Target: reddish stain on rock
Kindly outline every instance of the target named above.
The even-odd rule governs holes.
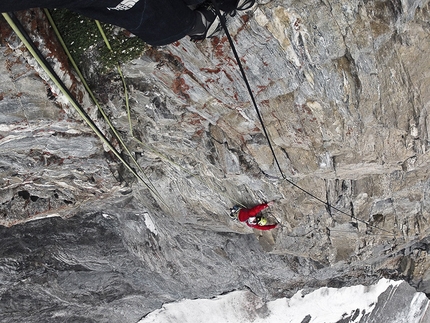
[[[187,124],[198,125],[202,123],[203,118],[198,114],[194,113],[195,114],[192,114],[190,118],[187,119]]]
[[[219,58],[222,58],[226,56],[226,55],[224,52],[225,43],[226,43],[228,39],[227,38],[226,36],[221,37],[223,38],[215,37],[211,39],[211,40],[214,50],[215,56]]]
[[[234,80],[231,75],[224,71],[224,73],[228,79],[232,82],[234,82]]]
[[[174,92],[174,93],[182,96],[188,99],[189,97],[190,96],[186,93],[190,88],[188,84],[186,84],[185,80],[180,76],[179,76],[173,81],[172,88]]]
[[[249,21],[250,17],[248,14],[245,14],[241,16],[241,19],[245,22],[243,23],[247,23]]]
[[[205,72],[217,74],[218,73],[221,71],[221,68],[219,67],[215,68],[200,68],[200,71],[204,71]]]

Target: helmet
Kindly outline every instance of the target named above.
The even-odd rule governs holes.
[[[263,217],[260,217],[258,220],[258,224],[262,226],[266,225],[267,223],[267,219]]]

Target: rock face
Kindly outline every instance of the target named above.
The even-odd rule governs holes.
[[[148,50],[142,58],[123,66],[129,90],[133,133],[129,128],[121,82],[115,73],[101,80],[95,89],[115,127],[120,131],[143,170],[163,199],[154,198],[146,187],[127,172],[80,119],[7,26],[2,22],[0,117],[0,203],[2,248],[0,261],[2,322],[27,321],[134,322],[163,303],[183,298],[211,297],[228,291],[247,288],[264,299],[289,296],[302,287],[310,290],[322,286],[337,287],[372,283],[381,277],[404,279],[420,291],[430,294],[429,224],[430,208],[429,148],[430,70],[429,56],[430,10],[429,1],[272,1],[255,6],[249,11],[228,19],[228,24],[286,181],[278,170],[225,35],[196,45],[185,39],[172,45]],[[32,35],[68,86],[110,138],[109,131],[67,63],[39,10],[19,15],[31,30],[37,29]],[[234,204],[250,205],[276,199],[276,204],[266,213],[282,222],[282,227],[262,234],[229,219],[226,212]]]

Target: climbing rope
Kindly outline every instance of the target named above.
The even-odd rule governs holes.
[[[134,164],[145,177],[146,183],[150,185],[155,190],[156,190],[154,186],[146,176],[143,170],[140,165],[137,161],[134,156],[130,151],[120,135],[99,103],[94,94],[76,63],[68,48],[63,39],[49,10],[44,8],[44,12],[48,19],[57,37],[60,43],[68,58],[79,77],[81,81],[91,98],[93,102],[97,107],[102,116],[116,138],[122,147],[127,153]],[[98,27],[102,35],[104,40],[109,44],[109,48],[112,52],[112,50],[105,34],[102,29],[100,22],[96,21]],[[120,72],[120,74],[124,84],[126,101],[126,105],[128,108],[128,95],[126,87],[124,78]],[[121,72],[120,68],[118,63],[118,70]]]
[[[129,96],[126,82],[119,61],[117,64],[117,70],[122,82],[124,91],[125,103],[130,130],[131,135],[133,136],[133,131],[131,119],[131,112],[129,102]],[[107,37],[99,21],[95,19],[95,22],[102,37],[107,47],[112,54],[113,50]]]
[[[247,77],[240,59],[233,41],[231,36],[226,25],[226,21],[224,17],[221,13],[218,5],[216,0],[211,0],[216,12],[216,13],[220,20],[221,25],[226,35],[244,81],[260,123],[277,167],[283,179],[293,186],[306,194],[312,198],[320,202],[325,205],[329,213],[331,214],[331,209],[338,211],[338,212],[348,216],[355,220],[363,223],[370,227],[383,231],[387,233],[392,234],[392,232],[369,223],[332,205],[327,201],[325,201],[303,188],[293,182],[292,180],[288,179],[282,170],[269,136],[264,122],[262,116],[255,99],[253,92],[249,83]]]
[[[44,57],[32,40],[14,13],[2,13],[2,15],[38,63],[47,74],[52,81],[60,90],[77,112],[97,135],[109,148],[113,153],[131,173],[147,187],[151,193],[156,198],[166,206],[169,207],[154,187],[146,182],[141,175],[138,174],[122,156],[120,152],[116,150],[116,149],[110,141],[97,126],[65,85]]]

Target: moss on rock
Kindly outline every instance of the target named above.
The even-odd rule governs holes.
[[[111,46],[111,50],[107,47],[99,30],[94,20],[80,15],[65,9],[56,9],[51,11],[52,16],[71,54],[84,74],[89,80],[93,79],[94,74],[104,74],[116,67],[118,63],[122,64],[139,57],[143,54],[148,47],[142,40],[134,36],[124,29],[109,24],[101,23],[102,28],[106,35]]]

